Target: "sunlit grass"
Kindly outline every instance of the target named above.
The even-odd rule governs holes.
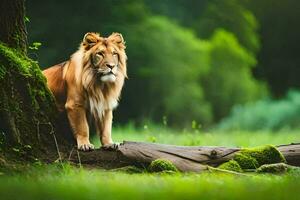
[[[281,144],[286,144],[294,142],[300,142],[300,131],[296,130],[292,131],[282,131],[274,133],[275,132],[261,131],[254,132],[246,131],[218,132],[210,132],[197,130],[197,129],[188,131],[184,130],[175,130],[168,128],[160,126],[150,125],[146,125],[142,128],[137,128],[129,125],[124,127],[115,127],[112,134],[115,142],[131,141],[150,142],[169,144],[180,145],[219,146],[228,146],[247,147],[251,147],[268,144],[278,145]],[[96,136],[94,139],[94,143],[98,146],[100,145],[99,140]]]
[[[143,199],[147,200],[172,199],[188,200],[203,199],[247,199],[251,200],[264,199],[300,199],[299,189],[300,187],[300,172],[284,175],[265,175],[251,174],[248,176],[239,176],[224,174],[209,173],[175,174],[151,174],[147,173],[137,174],[128,174],[124,172],[108,171],[97,169],[76,168],[69,165],[53,164],[38,166],[19,174],[9,175],[4,174],[0,176],[0,200],[16,200],[20,199],[24,200],[39,199],[47,200],[68,199],[76,200],[89,199],[103,199],[107,200],[114,199]],[[265,145],[263,144],[282,144],[294,142],[299,142],[300,137],[299,131],[284,131],[276,133],[266,132],[244,132],[240,131],[230,132],[204,132],[196,129],[192,129],[188,131],[172,130],[163,126],[146,125],[142,128],[136,128],[129,125],[125,127],[115,127],[113,131],[113,137],[115,141],[120,142],[124,140],[163,143],[181,145],[243,146],[242,147]],[[94,143],[99,146],[99,140],[94,137]]]
[[[244,177],[221,174],[211,174],[207,173],[197,174],[174,174],[170,175],[166,174],[128,174],[117,172],[113,172],[98,170],[90,170],[76,169],[66,166],[63,169],[56,166],[44,166],[37,169],[33,169],[25,174],[8,177],[4,176],[0,177],[0,191],[1,199],[9,200],[12,199],[101,199],[147,199],[151,200],[156,199],[236,199],[296,199],[300,197],[299,194],[300,178],[299,174],[282,176],[278,176],[264,175]]]

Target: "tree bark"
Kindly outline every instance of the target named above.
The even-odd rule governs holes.
[[[0,41],[7,44],[11,47],[17,49],[21,52],[25,54],[26,53],[27,41],[27,33],[24,19],[25,15],[25,13],[24,0],[1,0],[0,3]]]
[[[57,157],[57,143],[65,143],[64,139],[60,138],[60,135],[55,136],[55,121],[57,112],[54,99],[46,84],[46,80],[36,62],[29,59],[26,55],[27,37],[26,29],[24,21],[24,0],[1,0],[0,3],[0,150],[0,159],[8,160],[11,155],[15,161],[17,157],[21,160],[34,160],[37,158],[46,158],[51,160]],[[64,147],[67,145],[60,145]]]
[[[73,151],[69,158],[70,162],[79,163],[89,166],[105,168],[106,169],[111,169],[133,165],[142,168],[146,168],[153,161],[160,158],[170,160],[181,172],[197,172],[207,170],[207,166],[211,166],[215,167],[233,158],[235,154],[241,150],[240,148],[220,147],[198,146],[179,146],[160,144],[136,142],[125,141],[117,148],[109,151],[101,149],[89,152],[79,152]],[[300,143],[297,144],[279,145],[278,149],[283,155],[286,158],[287,164],[295,166],[300,166]]]

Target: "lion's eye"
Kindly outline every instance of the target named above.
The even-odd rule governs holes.
[[[97,52],[97,55],[104,57],[104,53],[102,52]]]
[[[113,52],[113,56],[117,56],[119,55],[115,52]]]

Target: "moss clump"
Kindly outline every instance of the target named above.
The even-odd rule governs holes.
[[[275,147],[270,145],[266,145],[266,146],[255,148],[242,149],[240,152],[236,153],[232,160],[222,164],[217,168],[223,169],[240,172],[244,170],[251,169],[256,169],[263,165],[268,164],[280,163],[284,163],[286,162],[284,157],[283,156]],[[284,166],[283,165],[278,165],[278,171],[283,170],[280,168],[284,168]],[[262,167],[262,169],[257,170],[259,171],[264,170],[268,170],[267,167]]]
[[[157,159],[153,161],[152,161],[148,168],[148,171],[151,172],[163,172],[167,171],[178,172],[178,170],[174,164],[168,160],[161,159]]]
[[[257,170],[256,168],[256,172],[261,173],[284,173],[288,171],[288,170],[292,168],[292,167],[284,163],[276,163],[274,164],[267,164],[260,166]]]
[[[285,159],[281,153],[274,146],[270,145],[266,145],[266,146],[254,148],[244,149],[243,148],[240,152],[235,155],[234,160],[236,160],[244,170],[247,166],[248,169],[254,169],[262,165],[266,164],[281,163],[286,163]],[[257,162],[257,163],[253,160],[254,158]]]
[[[239,172],[243,172],[242,168],[241,167],[238,162],[234,160],[231,160],[227,162],[220,165],[218,168],[227,170]]]
[[[234,159],[239,165],[242,169],[256,169],[258,166],[259,168],[259,164],[257,160],[249,155],[245,154],[244,155],[241,151],[241,153],[237,153],[234,157]]]

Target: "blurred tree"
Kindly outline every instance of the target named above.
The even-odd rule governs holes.
[[[201,0],[203,1],[195,0],[180,0],[176,1],[166,0],[160,0],[159,2],[148,0],[144,0],[153,12],[159,14],[166,15],[178,21],[182,25],[193,29],[200,38],[210,38],[218,27],[233,33],[237,38],[240,44],[247,48],[250,52],[256,53],[259,48],[259,40],[257,32],[258,24],[254,15],[238,0]]]
[[[146,5],[149,7],[152,12],[156,14],[161,15],[167,16],[178,22],[180,24],[187,27],[193,27],[194,23],[199,20],[199,15],[205,10],[207,5],[210,1],[208,0],[175,0],[177,1],[169,0],[161,0],[157,1],[149,0],[145,0]]]
[[[126,98],[126,105],[132,108],[128,114],[128,118],[145,118],[156,119],[156,121],[161,121],[162,117],[166,115],[170,123],[179,125],[190,124],[193,119],[205,124],[210,123],[212,118],[209,104],[204,99],[203,89],[198,83],[199,78],[203,76],[209,69],[208,60],[208,43],[196,38],[194,34],[189,30],[183,28],[163,17],[151,17],[137,27],[128,34],[127,41],[129,45],[128,52],[132,58],[129,63],[131,70],[131,78],[126,87],[130,88],[124,97]]]
[[[223,1],[215,0],[210,0],[205,9],[203,13],[199,14],[199,15],[194,22],[193,28],[197,31],[200,37],[208,38],[214,33],[216,29],[221,28],[229,32],[233,33],[236,37],[239,43],[247,49],[247,50],[255,55],[259,49],[260,43],[257,32],[258,28],[258,24],[256,19],[254,15],[247,8],[241,4],[239,0],[221,0]]]
[[[233,34],[223,30],[217,29],[211,39],[210,62],[211,67],[209,73],[204,78],[202,82],[205,93],[206,100],[212,104],[214,120],[217,121],[226,116],[234,105],[241,104],[259,99],[266,95],[266,87],[261,83],[254,79],[251,71],[256,63],[255,57],[247,51],[244,47],[239,44],[237,39]]]
[[[246,6],[250,8],[257,17],[260,23],[260,31],[259,31],[262,43],[262,48],[258,55],[258,66],[255,70],[256,77],[267,81],[274,96],[279,97],[283,97],[290,87],[300,88],[300,81],[299,77],[300,71],[300,59],[299,55],[300,51],[300,28],[299,24],[300,14],[300,1],[294,0],[287,0],[283,1],[279,0],[244,0]]]

